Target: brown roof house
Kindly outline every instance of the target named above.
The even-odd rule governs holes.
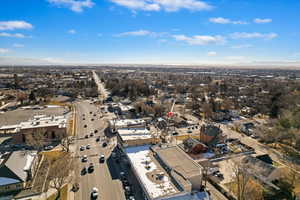
[[[202,125],[200,129],[200,142],[201,142],[209,146],[211,146],[224,141],[225,137],[224,139],[221,128],[212,124],[208,124],[206,125]]]

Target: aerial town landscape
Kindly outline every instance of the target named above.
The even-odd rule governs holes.
[[[300,32],[293,27],[300,27],[299,14],[300,2],[293,0],[266,2],[242,0],[40,0],[0,0],[0,200],[300,200]]]

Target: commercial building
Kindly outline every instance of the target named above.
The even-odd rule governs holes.
[[[152,144],[156,143],[156,139],[155,138],[147,128],[121,128],[117,130],[117,134],[119,143],[126,147],[129,146],[139,146],[147,144]]]
[[[109,120],[109,127],[112,131],[115,130],[122,128],[138,128],[145,127],[146,125],[146,121],[143,119],[115,119],[113,120]]]
[[[15,125],[4,126],[0,127],[0,134],[5,135],[9,134],[13,136],[13,142],[16,143],[26,143],[27,139],[28,139],[30,134],[33,135],[38,133],[39,132],[45,135],[47,139],[48,140],[44,142],[50,141],[49,142],[63,138],[67,133],[67,120],[66,116],[53,116],[37,115],[39,116],[34,116],[34,118],[28,121]]]
[[[128,147],[124,149],[124,150],[132,167],[133,172],[135,175],[143,190],[145,199],[152,200],[209,200],[210,198],[206,192],[200,192],[202,179],[201,166],[196,163],[185,154],[181,149],[176,146],[167,146],[163,147],[158,145],[153,146],[147,145],[142,146]]]

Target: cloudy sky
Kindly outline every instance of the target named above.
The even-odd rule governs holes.
[[[300,62],[300,0],[165,0],[1,0],[0,5],[0,64],[7,63],[18,64],[23,62],[52,63],[140,63],[184,64],[268,62]]]

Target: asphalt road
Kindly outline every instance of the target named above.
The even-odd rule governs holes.
[[[110,155],[112,150],[116,143],[115,137],[111,139],[106,148],[102,147],[103,141],[96,142],[96,137],[100,136],[104,140],[104,130],[107,126],[106,117],[101,118],[102,115],[99,109],[94,105],[89,103],[89,101],[83,101],[75,104],[76,108],[76,123],[76,131],[77,135],[76,150],[76,163],[77,167],[76,174],[76,180],[79,184],[79,190],[75,194],[75,199],[82,200],[86,200],[90,199],[91,192],[93,187],[98,188],[99,192],[99,199],[108,200],[124,200],[125,198],[121,183],[121,181],[111,178],[117,174],[110,174],[113,172],[110,171],[106,161],[103,163],[99,163],[99,155],[104,153],[106,160]],[[94,171],[91,173],[86,173],[85,175],[81,175],[81,171],[85,166],[87,167],[90,163],[94,163]],[[80,151],[80,146],[84,146],[88,145],[89,143],[92,147],[88,150]],[[95,129],[99,131],[92,137],[84,138],[86,134],[90,135],[90,133],[95,131]],[[86,154],[89,160],[85,163],[81,162],[81,157]],[[83,125],[87,125],[86,129]],[[94,114],[90,114],[91,111]],[[96,113],[96,116],[93,115]],[[93,121],[90,119],[94,119]]]

